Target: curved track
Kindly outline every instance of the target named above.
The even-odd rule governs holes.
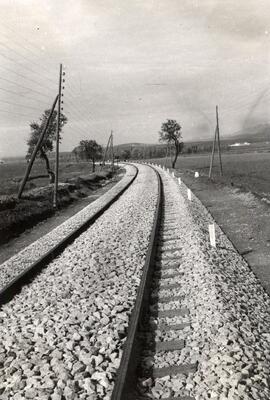
[[[180,364],[177,358],[184,346],[183,340],[178,340],[180,330],[188,329],[189,323],[182,323],[182,319],[187,316],[187,310],[181,307],[181,300],[177,294],[181,278],[179,251],[181,244],[177,235],[176,218],[178,206],[177,202],[170,198],[171,192],[163,184],[164,176],[161,176],[157,169],[154,169],[159,179],[159,200],[150,240],[147,256],[145,261],[144,272],[138,292],[135,306],[130,320],[129,329],[113,393],[112,400],[143,400],[156,398],[174,400],[194,400],[188,396],[171,396],[165,388],[161,390],[160,395],[152,390],[156,378],[174,379],[174,375],[193,373],[196,369],[196,364]],[[149,359],[159,358],[162,365],[166,365],[166,358],[168,354],[176,360],[166,367],[156,368],[146,365]]]
[[[138,336],[139,326],[142,320],[144,314],[147,310],[148,304],[148,299],[155,259],[158,238],[157,238],[160,227],[161,216],[163,203],[163,184],[159,173],[155,170],[158,181],[158,195],[157,206],[152,228],[148,249],[143,270],[143,273],[138,291],[135,305],[131,316],[127,338],[125,344],[122,358],[112,396],[112,400],[127,400],[134,389],[134,383],[136,380],[136,370],[138,362]]]
[[[158,183],[155,172],[147,166],[138,166],[139,170],[137,178],[119,199],[57,257],[44,268],[28,285],[24,285],[19,293],[0,308],[0,341],[2,345],[0,357],[0,397],[4,399],[16,398],[60,399],[109,400],[113,389],[116,374],[122,355],[122,351],[126,336],[129,318],[135,302],[137,292],[143,272],[144,261],[148,250],[149,239],[156,210],[158,194]]]
[[[158,168],[140,165],[137,178],[125,193],[84,232],[9,302],[2,305],[0,313],[0,365],[0,397],[4,399],[38,398],[44,400],[144,400],[149,399],[186,400],[216,398],[243,399],[242,392],[248,400],[270,399],[268,384],[270,344],[269,334],[270,324],[269,313],[270,301],[239,255],[217,226],[217,248],[210,247],[206,226],[214,220],[194,196],[188,200],[186,186],[178,183],[171,175]]]
[[[216,247],[211,246],[208,231],[209,224],[214,224],[212,216],[184,184],[179,185],[173,175],[156,168],[160,172],[163,184],[163,200],[160,221],[153,229],[152,236],[157,238],[156,243],[151,240],[151,258],[147,258],[145,268],[148,272],[149,285],[142,285],[145,291],[139,295],[142,300],[132,318],[112,398],[114,400],[142,400],[157,399],[161,400],[228,399],[268,400],[270,396],[269,371],[270,338],[269,336],[270,322],[269,314],[270,300],[248,266],[219,227],[215,223],[216,239]]]

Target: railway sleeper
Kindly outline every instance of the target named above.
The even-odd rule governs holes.
[[[172,261],[179,260],[180,256],[181,255],[176,254],[178,255],[173,254],[170,256],[166,254],[166,256],[164,255],[157,256],[157,261],[164,261],[164,262],[168,261]]]
[[[171,290],[177,288],[179,288],[179,283],[165,283],[161,285],[159,285],[160,290]]]
[[[182,317],[189,315],[189,311],[187,308],[175,309],[165,310],[153,309],[153,308],[149,311],[151,312],[151,316],[157,318],[165,318]]]
[[[172,237],[170,236],[166,238],[166,236],[164,239],[164,236],[160,234],[159,237],[159,241],[162,243],[166,243],[172,241],[181,241],[181,238],[177,236]]]
[[[181,350],[185,347],[185,343],[184,340],[172,340],[168,341],[161,341],[155,342],[155,350],[156,352],[171,351]]]
[[[186,328],[191,326],[190,323],[180,323],[178,324],[169,325],[167,324],[160,324],[156,325],[156,330],[165,331],[163,332],[173,331],[182,330]]]
[[[182,251],[182,247],[165,247],[164,245],[160,245],[159,244],[158,249],[161,254],[168,252],[174,252],[178,251],[180,252]]]
[[[152,372],[152,376],[155,380],[155,378],[160,378],[165,376],[172,375],[182,374],[187,375],[190,373],[195,373],[197,369],[197,364],[195,363],[193,364],[186,364],[170,366],[170,367],[153,368]]]
[[[181,278],[183,276],[183,272],[174,271],[170,273],[162,271],[162,269],[160,270],[155,271],[154,276],[154,278],[158,279],[159,277],[161,285],[159,286],[162,286],[163,282],[161,281],[168,279],[177,278]]]
[[[165,263],[164,261],[156,263],[156,271],[160,270],[171,269],[176,269],[182,266],[180,260],[176,262],[174,260],[172,261],[168,261]]]
[[[171,295],[162,297],[160,294],[161,293],[156,293],[151,296],[150,304],[152,305],[156,303],[168,303],[174,301],[182,301],[184,297],[185,296],[179,295]]]

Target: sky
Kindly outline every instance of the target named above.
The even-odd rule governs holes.
[[[212,138],[215,127],[215,106],[219,105],[220,129],[221,138],[227,136],[248,126],[269,122],[269,78],[270,0],[122,0],[0,0],[1,9],[0,22],[0,157],[22,155],[26,154],[31,121],[37,121],[44,110],[50,108],[58,91],[59,66],[62,62],[65,73],[63,112],[69,120],[63,131],[60,151],[70,151],[83,139],[94,139],[105,145],[112,129],[115,144],[135,142],[158,143],[160,125],[167,119],[176,119],[182,127],[183,141]]]

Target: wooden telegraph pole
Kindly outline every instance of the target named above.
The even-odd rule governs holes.
[[[107,144],[104,155],[102,165],[104,166],[105,164],[107,153],[109,149],[109,153],[111,148],[112,132],[114,131],[111,131]]]
[[[220,175],[223,176],[223,171],[221,155],[220,137],[219,124],[219,119],[218,110],[218,106],[216,106],[216,126],[214,138],[212,148],[211,160],[210,164],[209,173],[209,178],[211,178],[215,152],[216,145],[216,141],[217,143],[218,152],[220,171]]]
[[[62,64],[60,64],[59,83],[58,105],[57,121],[56,138],[56,142],[55,163],[55,179],[54,183],[53,204],[53,208],[57,208],[57,193],[58,189],[59,171],[59,144],[60,134],[61,114],[61,104],[62,84]]]
[[[113,170],[114,168],[114,156],[113,141],[113,131],[111,131],[111,156],[112,160],[111,164]]]
[[[166,147],[166,152],[165,163],[165,167],[167,167],[167,163],[168,153],[168,143]]]
[[[52,106],[51,110],[44,127],[42,132],[35,147],[25,173],[25,175],[19,189],[18,195],[18,199],[20,199],[26,183],[30,174],[32,167],[38,151],[40,148],[48,127],[56,105],[59,96],[57,95]]]
[[[218,105],[217,107],[216,105],[216,117],[217,129],[218,145],[219,165],[220,163],[220,175],[223,176],[223,171],[221,155],[220,137],[219,124]]]

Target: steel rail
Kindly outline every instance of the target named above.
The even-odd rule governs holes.
[[[121,361],[117,373],[114,388],[112,395],[111,400],[136,400],[132,393],[135,391],[136,379],[136,369],[138,364],[139,346],[137,335],[138,330],[141,324],[144,313],[149,304],[149,295],[151,283],[151,279],[155,263],[155,259],[158,241],[157,237],[158,237],[161,221],[162,207],[164,201],[163,184],[159,172],[149,165],[156,173],[158,181],[158,196],[156,209],[147,252],[141,280],[138,290],[134,308],[132,312],[129,324],[127,337],[124,346]]]
[[[127,190],[137,177],[138,173],[138,168],[133,164],[131,165],[136,169],[136,173],[128,183],[126,186],[125,186],[111,199],[99,210],[95,213],[87,220],[80,225],[80,226],[70,233],[53,247],[32,264],[24,270],[14,278],[6,285],[0,290],[0,306],[6,303],[12,299],[14,295],[18,293],[24,285],[30,282],[44,267],[61,253],[69,245],[100,217],[113,203],[117,201],[122,194]]]

